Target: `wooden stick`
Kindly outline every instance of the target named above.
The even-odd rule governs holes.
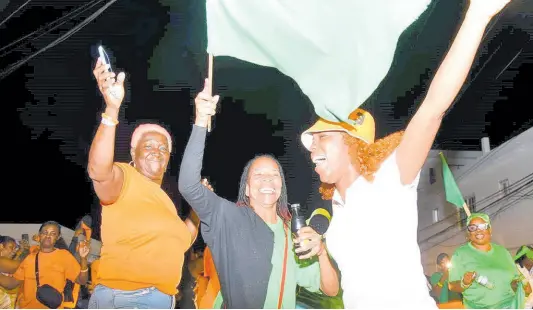
[[[212,96],[213,96],[212,85],[213,87],[213,56],[214,55],[210,54],[208,56],[208,83],[209,95]],[[211,117],[209,117],[207,128],[208,132],[211,132]]]
[[[462,204],[464,205],[462,206],[468,218],[469,216],[470,218],[471,213],[466,202]]]

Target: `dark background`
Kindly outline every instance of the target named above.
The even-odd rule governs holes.
[[[95,229],[98,237],[99,208],[86,173],[88,149],[102,112],[103,104],[92,75],[97,44],[103,44],[111,55],[113,67],[127,73],[127,93],[120,120],[116,156],[119,161],[129,161],[129,139],[136,124],[148,120],[160,122],[170,129],[175,145],[164,187],[178,205],[182,216],[188,214],[188,207],[182,203],[177,190],[177,178],[182,153],[189,135],[193,113],[192,100],[203,84],[206,68],[205,2],[196,0],[164,0],[158,1],[120,0],[70,38],[35,57],[0,81],[2,109],[10,125],[5,127],[4,178],[8,178],[1,222],[40,222],[53,219],[72,228],[80,217],[90,212],[96,219]],[[323,205],[317,194],[318,184],[306,152],[300,145],[299,135],[315,118],[311,105],[293,81],[273,69],[260,67],[234,59],[221,57],[215,59],[215,89],[223,98],[220,112],[215,119],[214,130],[209,136],[204,161],[204,175],[208,176],[219,194],[230,199],[236,199],[239,178],[245,163],[257,153],[272,153],[280,159],[287,173],[290,202],[302,202],[310,209]],[[531,127],[533,117],[531,84],[533,56],[533,1],[514,0],[488,31],[473,71],[453,109],[446,117],[435,144],[437,148],[457,150],[479,150],[481,137],[489,136],[493,148]],[[419,104],[458,27],[467,1],[435,0],[431,8],[401,37],[392,69],[380,87],[364,106],[376,116],[378,138],[403,128]],[[33,0],[0,27],[0,68],[4,70],[47,45],[91,14],[105,3],[86,0]],[[93,7],[38,38],[26,38],[17,45],[5,48],[9,44],[75,10],[96,3]],[[24,1],[2,0],[0,6],[1,21],[17,9]]]

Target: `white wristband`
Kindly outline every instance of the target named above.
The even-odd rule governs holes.
[[[103,117],[101,120],[101,122],[103,125],[113,127],[117,125],[116,123],[108,119]]]

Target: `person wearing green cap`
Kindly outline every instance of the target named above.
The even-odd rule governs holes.
[[[513,308],[516,300],[516,289],[520,276],[512,256],[505,247],[491,242],[492,230],[489,215],[482,213],[473,213],[467,219],[467,235],[469,242],[457,248],[452,257],[449,277],[450,287],[454,292],[462,293],[464,307],[471,309],[504,309]],[[528,292],[526,287],[526,296]]]
[[[524,280],[527,280],[530,288],[533,287],[533,246],[531,245],[526,246],[524,245],[519,248],[514,259],[516,263],[518,270],[522,273]],[[525,307],[527,309],[533,309],[533,294],[529,294],[526,300]]]

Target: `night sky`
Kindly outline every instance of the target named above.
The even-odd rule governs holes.
[[[14,120],[14,142],[4,154],[15,159],[4,162],[8,185],[6,199],[0,221],[5,222],[39,222],[55,220],[68,227],[73,227],[81,216],[90,212],[97,219],[100,210],[86,172],[88,149],[103,110],[103,103],[92,74],[97,44],[103,44],[111,55],[115,70],[125,70],[127,77],[127,93],[119,124],[116,155],[118,161],[129,161],[129,139],[136,124],[145,121],[161,122],[170,129],[175,145],[164,187],[177,204],[181,215],[188,214],[188,206],[182,202],[177,189],[177,178],[182,153],[189,136],[193,114],[192,100],[203,84],[206,68],[205,10],[203,1],[161,1],[119,0],[97,18],[67,40],[37,56],[0,81],[2,108],[10,121]],[[215,119],[213,132],[209,135],[204,163],[204,172],[221,196],[235,200],[241,172],[246,162],[259,153],[271,153],[278,157],[286,170],[290,201],[303,203],[310,209],[324,205],[316,193],[318,184],[306,152],[299,143],[299,135],[316,117],[309,102],[292,80],[273,69],[260,67],[229,58],[216,58],[214,87],[222,97],[221,110]],[[515,0],[489,31],[471,76],[453,110],[446,117],[434,147],[449,149],[480,149],[480,137],[489,136],[493,147],[532,127],[531,69],[533,61],[533,5],[525,0]],[[380,87],[364,106],[376,116],[378,138],[403,128],[422,99],[430,80],[456,32],[464,7],[464,1],[438,1],[401,37],[393,67]],[[47,45],[94,12],[104,1],[34,0],[0,27],[0,69],[4,70]],[[76,9],[95,2],[91,9],[37,38],[28,38],[11,47],[7,45]],[[24,2],[12,0],[0,3],[0,20],[4,19]]]

